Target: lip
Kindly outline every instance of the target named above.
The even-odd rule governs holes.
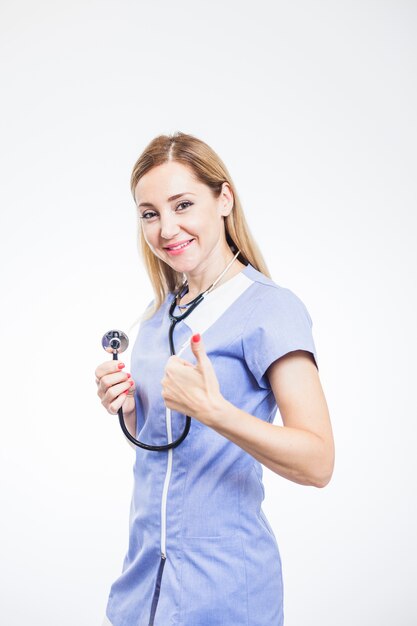
[[[166,246],[164,246],[165,249],[170,250],[173,248],[178,246],[189,242],[192,241],[192,238],[188,239],[175,242]]]

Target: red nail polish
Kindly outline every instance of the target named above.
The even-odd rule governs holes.
[[[128,373],[126,374],[128,379],[132,376],[130,375],[132,374]]]
[[[200,341],[201,337],[199,333],[196,333],[196,334],[192,336],[192,341],[196,343]]]
[[[118,367],[119,370],[123,369],[125,366],[126,365],[120,362],[117,367]]]
[[[124,394],[128,394],[130,390],[128,389],[123,392]]]

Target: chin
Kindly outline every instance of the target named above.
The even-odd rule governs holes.
[[[178,257],[167,257],[167,255],[164,255],[163,261],[173,269],[178,272],[184,272],[188,273],[197,267],[200,261],[195,258],[183,259],[180,254]]]

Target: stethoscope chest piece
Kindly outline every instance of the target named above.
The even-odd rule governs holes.
[[[221,274],[217,278],[207,289],[187,304],[187,308],[185,312],[177,316],[174,313],[177,302],[177,296],[183,294],[185,287],[188,292],[188,287],[186,282],[182,285],[179,291],[173,298],[169,311],[169,317],[171,322],[169,330],[169,342],[171,355],[175,355],[175,349],[173,337],[174,329],[177,323],[182,321],[188,317],[192,312],[202,301],[206,295],[211,291],[226,272],[240,253],[239,249]],[[122,406],[118,410],[119,421],[123,432],[128,439],[138,447],[151,451],[166,451],[175,448],[187,437],[191,424],[191,417],[186,415],[185,425],[182,433],[176,440],[164,445],[151,445],[140,441],[131,435],[125,425]],[[110,330],[102,337],[102,345],[105,350],[110,347],[113,353],[113,360],[118,360],[118,354],[126,350],[129,344],[128,336],[122,331],[118,330]]]
[[[177,447],[185,438],[190,430],[191,420],[190,416],[186,416],[186,421],[184,429],[180,437],[174,441],[164,445],[151,445],[140,441],[131,435],[131,434],[128,430],[124,421],[123,409],[121,406],[118,411],[119,422],[122,430],[126,437],[135,445],[143,449],[151,451],[165,451]],[[129,340],[127,336],[123,331],[117,330],[111,330],[103,335],[102,342],[102,347],[106,350],[110,348],[113,354],[113,360],[118,360],[118,354],[124,352],[127,348],[129,344]],[[172,336],[170,340],[172,342]]]
[[[109,347],[117,353],[122,353],[127,349],[129,344],[129,340],[127,336],[123,331],[117,330],[110,330],[103,336],[102,341],[102,346],[105,350]]]

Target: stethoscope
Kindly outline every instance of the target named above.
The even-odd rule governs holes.
[[[239,249],[226,267],[213,283],[207,289],[181,308],[185,308],[184,312],[178,315],[173,314],[177,303],[188,291],[188,284],[185,280],[173,298],[168,314],[171,322],[168,335],[170,351],[171,356],[175,354],[175,347],[173,338],[175,326],[180,322],[187,318],[202,301],[206,295],[212,291],[216,285],[227,271],[240,253]],[[137,446],[146,450],[159,452],[175,448],[181,444],[187,436],[189,432],[191,424],[191,417],[186,415],[186,422],[182,434],[174,441],[170,443],[158,446],[145,443],[138,440],[129,432],[125,424],[122,406],[118,410],[119,422],[122,430],[127,439]],[[113,360],[118,360],[118,354],[124,352],[127,348],[129,344],[129,340],[127,336],[123,331],[117,330],[110,330],[102,337],[102,345],[104,349],[111,348],[113,352]]]

